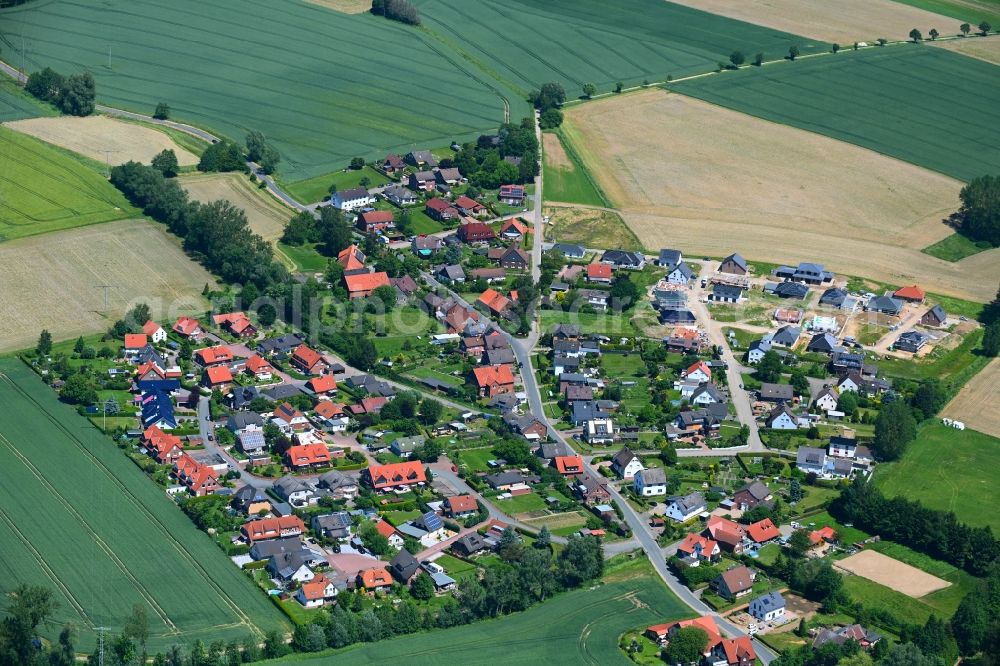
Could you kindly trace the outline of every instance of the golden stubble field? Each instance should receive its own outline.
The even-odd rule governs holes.
[[[1000,358],[993,360],[960,389],[959,393],[951,400],[942,412],[943,416],[964,422],[967,427],[1000,438],[1000,365]]]
[[[166,149],[174,150],[180,166],[197,165],[199,157],[180,147],[167,134],[145,126],[99,115],[85,117],[64,116],[27,119],[5,123],[6,127],[29,135],[96,160],[116,165],[131,161],[148,164],[155,155]]]
[[[846,47],[857,41],[873,42],[881,36],[891,40],[905,39],[912,28],[916,27],[926,34],[932,28],[937,28],[942,35],[957,32],[960,21],[892,0],[760,0],[671,0],[677,3],[712,13],[828,42],[836,42]],[[766,54],[772,58],[785,54]]]
[[[952,233],[941,221],[958,207],[961,181],[843,142],[743,114],[680,95],[651,90],[581,105],[569,110],[566,118],[578,140],[575,149],[646,248],[679,247],[689,252],[715,256],[737,251],[752,259],[777,262],[820,261],[839,273],[864,276],[890,283],[921,283],[927,290],[980,301],[990,300],[1000,277],[1000,249],[982,253],[953,264],[918,252]]]
[[[226,199],[245,211],[251,229],[266,240],[273,242],[279,238],[294,212],[263,191],[258,189],[250,183],[245,175],[237,173],[211,173],[203,174],[180,175],[177,181],[185,188],[192,199],[200,202],[207,203],[221,199]]]
[[[200,294],[205,284],[216,284],[211,274],[184,254],[178,243],[157,224],[142,220],[122,220],[0,243],[0,353],[34,345],[41,329],[48,329],[56,340],[103,331],[137,302],[146,302],[161,322],[172,321],[179,314],[203,311],[206,305]],[[105,293],[109,305],[105,311]]]
[[[992,35],[986,38],[974,37],[933,42],[934,46],[986,61],[991,63],[1000,65],[1000,36]]]

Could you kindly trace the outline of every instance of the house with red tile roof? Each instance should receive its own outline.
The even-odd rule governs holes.
[[[717,542],[722,550],[736,554],[742,554],[745,548],[746,529],[736,522],[717,515],[710,515],[706,527],[706,531],[711,538]]]
[[[305,374],[319,374],[325,369],[326,365],[320,353],[312,349],[304,344],[300,344],[293,352],[290,361],[297,369]]]
[[[346,271],[354,271],[364,269],[365,265],[366,257],[357,245],[352,245],[338,253],[337,260]]]
[[[374,272],[372,273],[367,273],[345,274],[343,278],[344,284],[349,294],[351,300],[370,296],[375,289],[382,286],[391,286],[389,278],[386,272]]]
[[[321,443],[315,443],[311,444],[290,446],[286,452],[286,459],[290,467],[297,469],[325,466],[329,465],[331,461],[331,453],[325,444]]]
[[[389,175],[393,175],[398,171],[402,171],[406,169],[406,162],[400,156],[393,154],[387,154],[382,163],[382,170]]]
[[[522,237],[528,233],[528,227],[524,223],[517,219],[512,218],[506,221],[501,228],[501,235],[509,239],[517,239]]]
[[[137,367],[136,374],[136,381],[153,380],[160,380],[166,378],[166,371],[157,366],[154,362],[150,360]]]
[[[689,533],[677,548],[677,556],[690,566],[697,566],[702,562],[716,562],[721,556],[721,550],[717,542],[713,540],[696,533]]]
[[[271,421],[285,434],[290,436],[296,432],[302,432],[309,429],[310,425],[308,420],[303,413],[287,402],[278,406],[272,413]]]
[[[488,214],[488,210],[484,205],[465,195],[460,195],[454,202],[455,207],[464,215],[478,218]]]
[[[722,639],[712,645],[706,659],[708,663],[718,666],[753,666],[756,662],[757,657],[750,636],[740,636],[732,639],[726,638]]]
[[[241,528],[241,533],[247,541],[253,543],[266,540],[301,535],[305,530],[305,525],[300,517],[293,515],[288,515],[271,518],[258,519],[246,522]]]
[[[200,464],[187,453],[183,453],[173,462],[173,474],[194,496],[204,496],[213,493],[221,488],[218,479],[218,474],[210,466]]]
[[[202,379],[202,386],[211,389],[223,389],[229,386],[234,380],[232,373],[229,367],[225,365],[215,365],[204,368]]]
[[[334,432],[344,432],[349,424],[349,417],[346,412],[345,405],[341,403],[334,403],[329,400],[322,400],[314,407],[314,419],[317,423],[319,427]]]
[[[694,627],[704,631],[708,639],[701,663],[717,666],[753,666],[757,658],[752,646],[751,639],[747,636],[731,639],[723,638],[717,624],[711,616],[703,616],[692,619],[649,626],[644,633],[649,638],[659,645],[664,646],[681,629]]]
[[[218,345],[197,350],[195,356],[198,363],[204,367],[232,362],[234,359],[232,352],[225,346]]]
[[[428,216],[438,221],[443,222],[460,217],[460,212],[445,199],[438,197],[432,197],[426,202],[425,211]]]
[[[388,397],[378,396],[369,396],[363,398],[357,403],[348,407],[348,411],[357,416],[379,412],[390,400]]]
[[[307,383],[308,388],[316,395],[322,395],[337,393],[337,383],[335,377],[331,374],[325,374],[310,379]]]
[[[268,361],[258,354],[254,354],[246,360],[244,367],[244,372],[254,377],[258,380],[265,381],[272,379],[274,371],[273,367]]]
[[[831,526],[825,526],[819,529],[811,531],[809,535],[812,545],[815,546],[825,543],[834,543],[837,539],[837,533]]]
[[[750,594],[755,580],[756,574],[743,564],[732,568],[723,573],[712,581],[711,585],[718,593],[722,597],[730,600],[734,600]]]
[[[369,233],[382,232],[394,227],[394,219],[391,211],[383,210],[364,211],[357,217],[356,226],[362,233]]]
[[[183,337],[199,337],[203,332],[198,321],[192,317],[180,316],[172,327],[174,332]]]
[[[711,381],[712,372],[711,369],[705,361],[699,360],[686,369],[682,374],[683,377],[694,382],[707,382]]]
[[[459,239],[463,242],[468,244],[472,243],[487,242],[495,238],[496,235],[492,228],[485,224],[480,222],[471,222],[460,225],[457,234]]]
[[[389,541],[389,545],[396,548],[401,548],[404,544],[404,539],[395,528],[383,519],[379,519],[375,526],[377,531]]]
[[[486,308],[491,314],[500,315],[510,306],[510,300],[492,288],[487,288],[478,298],[476,304]]]
[[[357,587],[362,590],[373,594],[377,592],[385,592],[393,585],[393,579],[385,568],[379,567],[377,568],[371,568],[360,571],[357,575],[356,581]]]
[[[771,519],[767,518],[747,526],[746,531],[750,539],[759,545],[768,543],[781,537],[780,532]]]
[[[236,337],[253,337],[257,334],[257,330],[244,312],[234,312],[229,313],[213,315],[213,320],[216,325],[226,330]]]
[[[710,646],[721,639],[721,633],[714,619],[710,616],[701,616],[696,618],[650,626],[645,631],[646,636],[659,644],[666,643],[673,634],[682,628],[695,627],[701,629],[708,635],[708,645]],[[707,645],[706,650],[710,649]]]
[[[295,596],[296,600],[302,605],[307,608],[317,608],[321,607],[329,600],[335,598],[338,593],[337,588],[333,582],[325,576],[321,574],[316,576],[310,581],[303,582],[300,588],[296,591]]]
[[[154,459],[161,464],[172,464],[178,460],[183,453],[183,440],[179,437],[165,432],[155,424],[144,431],[141,440],[143,445]]]
[[[365,481],[375,490],[388,490],[399,487],[408,486],[426,483],[426,474],[422,461],[406,461],[398,463],[370,465],[364,472]]]
[[[167,338],[167,333],[159,324],[149,319],[143,326],[143,333],[148,336],[149,340],[154,344],[159,344],[165,342]]]
[[[447,514],[453,518],[461,518],[476,514],[478,511],[478,504],[476,498],[472,495],[461,495],[448,498],[445,503]]]
[[[921,303],[925,300],[926,295],[923,289],[916,285],[912,285],[902,287],[894,292],[894,298],[916,303]]]
[[[148,337],[144,334],[125,334],[124,339],[124,349],[127,356],[131,352],[137,352],[144,348],[148,345]]]
[[[586,266],[587,281],[596,283],[611,284],[613,272],[611,265],[600,263],[593,263]]]
[[[584,470],[584,465],[582,457],[578,456],[557,456],[553,458],[553,463],[558,472],[562,475],[566,476],[582,474]]]
[[[514,391],[514,378],[511,366],[504,364],[496,366],[477,367],[473,369],[474,378],[481,396],[490,397],[504,393],[510,393]]]

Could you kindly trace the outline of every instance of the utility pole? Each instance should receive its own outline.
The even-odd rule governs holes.
[[[22,45],[21,52],[21,70],[22,76],[26,76],[25,63],[25,42],[23,33],[22,31],[21,38]]]
[[[109,628],[101,626],[95,628],[98,633],[99,643],[99,666],[104,666],[104,632]]]
[[[111,59],[112,49],[111,44],[109,44],[108,49],[108,64],[107,66],[110,71],[112,68],[112,63]]]
[[[110,154],[119,152],[119,151],[107,149],[103,149],[102,152],[105,152],[106,156],[106,177],[110,180]]]

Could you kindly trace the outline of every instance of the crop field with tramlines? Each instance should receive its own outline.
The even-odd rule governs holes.
[[[59,604],[54,623],[73,622],[79,632],[78,646],[90,650],[95,643],[95,627],[104,626],[116,634],[136,604],[144,606],[150,621],[150,649],[159,650],[179,642],[239,639],[249,634],[260,636],[269,629],[287,630],[281,614],[225,556],[123,453],[67,405],[62,404],[28,367],[13,359],[0,360],[0,467],[4,470],[0,493],[0,542],[4,547],[0,565],[0,592],[6,593],[22,582],[51,587]],[[59,625],[44,628],[49,635],[58,633]]]

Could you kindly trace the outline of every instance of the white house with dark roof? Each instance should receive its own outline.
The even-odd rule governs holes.
[[[694,492],[685,496],[673,497],[668,500],[665,513],[666,516],[680,523],[686,522],[694,518],[707,509],[707,505],[704,496],[698,492]]]
[[[651,468],[638,471],[634,478],[634,487],[637,494],[644,497],[665,495],[667,491],[666,486],[666,477],[663,468]]]
[[[625,480],[633,479],[635,474],[644,469],[643,461],[630,449],[627,446],[612,457],[611,464],[612,468],[619,477]]]
[[[375,201],[366,188],[359,187],[342,190],[339,190],[331,196],[331,202],[335,208],[345,211],[353,211],[371,205]]]
[[[760,622],[773,622],[782,618],[785,614],[785,601],[779,592],[773,591],[759,596],[751,600],[749,607],[749,613]]]

